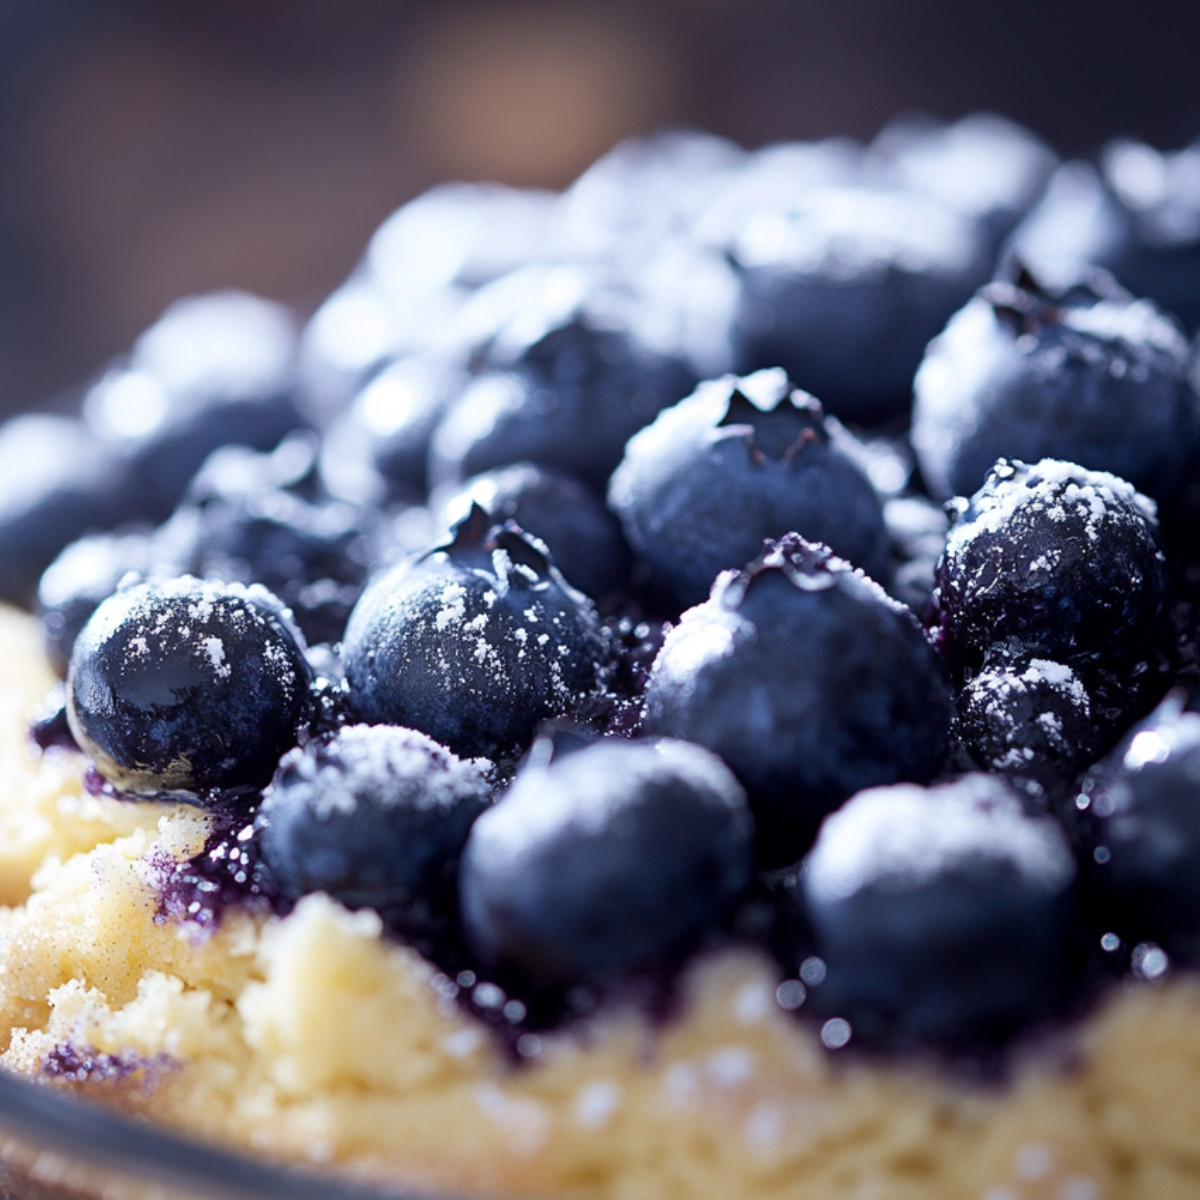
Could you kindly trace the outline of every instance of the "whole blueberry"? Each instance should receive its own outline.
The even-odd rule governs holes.
[[[422,733],[395,726],[352,725],[286,753],[260,807],[258,837],[272,878],[284,894],[294,898],[321,890],[351,908],[371,907],[380,912],[391,927],[415,935],[433,932],[445,919],[447,893],[453,886],[454,870],[472,823],[489,803],[490,785],[480,761],[463,761]]]
[[[724,759],[746,787],[757,823],[760,858],[770,866],[796,860],[807,848],[822,818],[858,790],[872,785],[931,778],[943,758],[952,712],[951,692],[944,669],[911,613],[827,548],[790,535],[768,547],[745,571],[722,574],[707,601],[687,611],[666,637],[652,667],[645,694],[645,728],[649,733],[678,737],[706,746]]]
[[[847,435],[828,422],[818,401],[793,387],[783,371],[777,369],[705,383],[631,439],[609,486],[609,505],[621,521],[630,542],[656,579],[684,608],[705,599],[719,570],[740,567],[758,554],[764,540],[795,532],[811,541],[821,541],[877,579],[887,576],[889,550],[881,502],[872,484],[846,447]]]
[[[511,525],[497,524],[477,505],[457,527],[450,542],[396,566],[369,585],[350,616],[342,647],[351,705],[366,722],[406,725],[421,730],[460,755],[495,757],[527,747],[539,720],[573,712],[599,687],[610,656],[593,604],[566,583],[541,544]]]
[[[1151,938],[1193,963],[1200,962],[1200,713],[1184,710],[1181,695],[1170,695],[1147,719],[1135,727],[1116,749],[1087,777],[1075,804],[1082,815],[1091,860],[1090,871],[1104,904],[1107,923],[1131,944]]]
[[[930,345],[916,377],[911,437],[927,486],[939,498],[975,492],[996,460],[1002,457],[1032,462],[1048,456],[1119,475],[1155,498],[1169,497],[1179,484],[1200,430],[1200,404],[1188,379],[1189,345],[1176,322],[1147,300],[1138,300],[1096,270],[1067,286],[1050,287],[1025,268],[1012,263],[1010,276],[986,285]]]
[[[640,741],[606,738],[543,763],[535,753],[497,804],[477,821],[468,840],[460,872],[462,919],[467,940],[483,961],[539,988],[558,988],[599,980],[676,955],[722,919],[747,887],[752,873],[753,825],[741,787],[719,759],[698,747],[667,739]]]
[[[1076,869],[1064,832],[1052,818],[1029,816],[1008,784],[994,776],[970,775],[928,789],[904,783],[860,792],[826,821],[801,870],[798,884],[815,954],[825,963],[826,980],[810,994],[818,1014],[843,1018],[861,1044],[962,1048],[1003,1039],[1057,1010],[1069,987]]]
[[[283,306],[247,293],[232,291],[191,297],[176,302],[135,342],[127,361],[113,368],[92,387],[83,401],[84,418],[97,437],[118,447],[129,459],[138,484],[134,494],[141,519],[164,520],[182,496],[191,478],[212,451],[232,443],[268,450],[305,423],[295,402],[297,333],[293,317]]]
[[[430,441],[430,486],[454,485],[485,470],[527,460],[564,471],[602,489],[631,435],[694,388],[696,380],[682,348],[671,336],[659,342],[635,291],[624,281],[574,265],[515,272],[476,294],[464,312],[462,336],[472,378],[449,406]]]
[[[619,525],[597,492],[569,475],[530,463],[517,463],[476,476],[440,499],[436,507],[454,521],[464,516],[471,503],[477,503],[499,520],[511,520],[546,544],[567,581],[596,601],[616,595],[628,589],[632,555]]]
[[[1164,151],[1142,142],[1118,138],[1105,146],[1096,164],[1079,160],[1067,162],[1056,173],[1044,196],[1018,228],[1010,245],[1021,257],[1039,269],[1067,275],[1086,264],[1109,270],[1133,294],[1149,297],[1193,331],[1200,325],[1200,203],[1197,182],[1200,178],[1200,141],[1176,151]]]
[[[988,276],[992,254],[979,223],[932,199],[906,189],[858,183],[811,188],[742,216],[727,234],[726,250],[742,281],[742,294],[734,329],[738,368],[742,373],[776,365],[784,367],[796,384],[820,397],[827,410],[845,421],[874,425],[909,414],[912,378],[927,343]]]
[[[1010,640],[1029,653],[1079,668],[1108,669],[1128,677],[1151,651],[1160,629],[1167,588],[1166,564],[1154,504],[1122,478],[1050,458],[1033,464],[1001,460],[971,499],[956,501],[953,524],[936,575],[934,613],[942,649],[958,671],[976,668],[994,644]]]
[[[1069,666],[1045,659],[998,653],[992,655],[958,694],[954,735],[978,768],[1022,780],[1030,780],[1045,792],[1057,791],[1098,758],[1108,740],[1107,722],[1096,712],[1087,687]]]
[[[118,446],[96,439],[79,419],[60,414],[28,413],[11,418],[0,425],[0,599],[27,606],[31,603],[41,573],[68,544],[89,533],[109,529],[136,516],[129,458]]]
[[[299,635],[278,600],[264,589],[181,578],[138,584],[118,591],[99,606],[74,643],[68,677],[68,715],[73,736],[104,777],[121,791],[135,794],[182,793],[196,800],[212,789],[260,786],[269,780],[281,755],[294,744],[307,710],[309,671]]]

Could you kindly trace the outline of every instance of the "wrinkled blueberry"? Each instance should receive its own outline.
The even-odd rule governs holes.
[[[1076,866],[1061,828],[1052,818],[1029,816],[1007,783],[993,776],[970,775],[929,789],[906,784],[863,791],[827,819],[799,874],[799,887],[815,954],[825,963],[825,981],[810,993],[810,1004],[818,1013],[848,1020],[853,1037],[865,1045],[961,1049],[1005,1039],[1039,1018],[1054,1014],[1070,986]]]
[[[794,389],[782,369],[707,382],[632,438],[609,486],[609,504],[621,521],[631,545],[648,566],[653,577],[685,607],[705,599],[719,570],[742,566],[760,552],[764,540],[795,531],[810,541],[821,541],[877,579],[887,578],[889,552],[880,499],[865,474],[845,449],[846,435],[831,427],[816,399]]]
[[[977,668],[994,644],[1011,640],[1029,654],[1069,665],[1076,670],[1109,669],[1128,680],[1138,673],[1160,637],[1168,581],[1154,504],[1118,477],[1048,458],[1032,465],[1001,460],[971,499],[956,501],[955,518],[937,574],[934,608],[941,648],[957,671]]]
[[[954,735],[979,768],[1016,779],[1032,781],[1044,793],[1054,793],[1095,760],[1103,750],[1107,740],[1104,720],[1093,709],[1092,699],[1082,681],[1069,666],[1037,657],[1012,661],[1006,655],[996,654],[971,678],[958,696]]]
[[[345,633],[343,656],[352,705],[364,721],[405,725],[421,730],[460,755],[495,757],[525,748],[541,719],[570,713],[599,687],[609,653],[592,603],[568,585],[538,542],[511,525],[496,524],[476,505],[447,544],[398,565],[369,586],[352,613]]]
[[[482,961],[538,988],[557,988],[598,981],[681,953],[726,915],[748,885],[752,870],[753,825],[741,787],[718,758],[701,748],[668,739],[640,741],[604,739],[546,762],[537,760],[540,743],[507,792],[473,827],[462,861],[459,890],[465,935]]]
[[[1046,456],[1117,474],[1158,499],[1169,497],[1180,481],[1200,431],[1200,403],[1188,380],[1190,349],[1177,324],[1148,301],[1136,299],[1098,271],[1067,287],[1047,287],[1029,271],[1013,264],[1011,277],[988,284],[954,318],[929,348],[917,374],[911,436],[927,487],[940,498],[974,493],[998,457],[1035,461]]]
[[[415,936],[430,934],[445,923],[459,856],[473,821],[488,804],[491,789],[481,762],[461,760],[422,733],[394,726],[351,725],[284,755],[258,814],[260,847],[273,879],[285,895],[295,898],[322,890],[350,908],[372,907],[381,913],[390,927]]]
[[[645,699],[645,730],[697,742],[720,754],[746,786],[757,823],[760,855],[765,864],[782,865],[801,856],[822,818],[855,792],[872,785],[931,778],[942,760],[951,718],[951,694],[942,666],[910,612],[828,550],[791,535],[771,544],[745,571],[722,574],[706,602],[690,610],[667,635],[652,668]]]
[[[103,776],[119,790],[130,794],[179,793],[194,800],[213,789],[263,785],[269,780],[282,753],[294,745],[307,708],[309,673],[300,637],[278,600],[263,588],[205,582],[189,577],[137,584],[117,592],[99,606],[74,643],[67,683],[70,725],[75,739]]]

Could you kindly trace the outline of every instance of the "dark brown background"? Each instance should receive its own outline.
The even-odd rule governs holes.
[[[1023,121],[1067,154],[1088,153],[1111,134],[1133,135],[1170,148],[1200,135],[1200,5],[1193,0],[1015,0],[986,4],[921,0],[610,0],[0,0],[0,410],[47,402],[105,362],[180,293],[238,285],[309,307],[347,272],[372,229],[398,203],[441,178],[497,178],[519,183],[561,186],[619,137],[668,124],[702,126],[749,144],[834,133],[868,137],[896,112],[917,110],[948,118],[986,107]]]

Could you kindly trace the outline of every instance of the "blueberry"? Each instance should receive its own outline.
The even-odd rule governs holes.
[[[572,712],[600,687],[609,652],[592,603],[568,585],[538,542],[511,525],[496,524],[476,505],[448,543],[396,566],[370,585],[352,612],[345,634],[343,654],[352,705],[366,722],[406,725],[421,730],[460,755],[494,757],[525,748],[540,720]]]
[[[299,635],[279,602],[266,589],[180,578],[170,581],[141,583],[119,591],[99,606],[74,643],[68,678],[69,723],[76,740],[105,778],[121,791],[133,794],[176,793],[195,799],[212,790],[259,786],[269,780],[282,753],[294,745],[307,708],[309,672]]]
[[[85,419],[99,437],[112,441],[128,455],[137,478],[138,515],[147,520],[163,520],[181,498],[190,479],[213,450],[232,443],[268,450],[304,424],[296,404],[296,334],[292,317],[281,305],[241,292],[222,292],[178,301],[136,341],[127,362],[108,372],[86,395],[83,408]]]
[[[23,605],[30,605],[41,573],[68,544],[88,533],[108,529],[134,516],[129,459],[115,445],[95,439],[78,419],[58,414],[23,414],[0,425],[0,599]]]
[[[1161,636],[1168,578],[1154,504],[1123,479],[1048,458],[1032,465],[1002,460],[971,499],[959,501],[937,576],[933,607],[942,649],[957,671],[977,669],[993,645],[1010,640],[1029,653],[1087,672],[1112,671],[1128,682],[1143,671]]]
[[[1106,145],[1097,166],[1081,161],[1068,162],[1057,171],[1044,197],[1015,232],[1010,247],[1035,268],[1068,275],[1089,264],[1106,269],[1134,294],[1149,297],[1193,331],[1200,325],[1200,203],[1197,199],[1200,174],[1200,142],[1170,153],[1140,142],[1119,139]]]
[[[414,936],[429,935],[445,923],[448,891],[452,892],[456,865],[472,823],[489,802],[491,788],[481,762],[462,761],[422,733],[394,726],[352,725],[286,753],[260,807],[260,845],[273,879],[285,895],[294,898],[322,890],[350,908],[372,907],[382,914],[390,927]]]
[[[991,260],[986,241],[977,223],[928,198],[896,188],[876,188],[860,185],[820,187],[798,193],[786,203],[765,205],[729,230],[727,250],[742,280],[742,298],[735,327],[738,371],[781,365],[798,385],[818,396],[829,411],[843,420],[872,425],[908,415],[913,377],[927,343],[990,273]]]
[[[805,949],[822,959],[826,969],[825,981],[809,995],[817,1014],[843,1018],[860,1044],[961,1049],[999,1041],[1059,1009],[1071,985],[1076,866],[1061,827],[1052,818],[1027,815],[1011,787],[994,776],[970,775],[928,789],[906,784],[863,791],[827,819],[800,873],[798,886],[813,943]]]
[[[462,333],[474,379],[451,404],[431,439],[430,480],[432,486],[452,485],[493,468],[525,460],[560,469],[601,489],[619,460],[627,439],[665,407],[687,394],[697,383],[682,349],[671,340],[659,346],[630,286],[599,272],[570,266],[518,272],[477,293],[464,313]]]
[[[817,400],[794,389],[781,369],[707,382],[631,439],[609,486],[609,505],[620,519],[631,544],[647,564],[653,577],[685,607],[705,598],[719,570],[742,566],[761,550],[763,540],[795,531],[811,541],[822,541],[878,579],[888,571],[888,548],[881,503],[872,485],[844,447],[845,437],[829,425]]]
[[[890,122],[872,141],[865,154],[864,171],[938,200],[980,223],[995,249],[1041,196],[1059,160],[1054,151],[1028,130],[996,114],[980,112],[947,123],[925,117],[903,116]]]
[[[1055,794],[1098,757],[1107,745],[1107,722],[1093,710],[1093,700],[1083,682],[1069,666],[1045,659],[1017,657],[1014,661],[1004,654],[992,654],[981,670],[971,678],[960,693],[954,734],[979,768],[1032,783],[1044,794]]]
[[[597,601],[618,595],[628,589],[632,555],[620,527],[597,493],[565,473],[529,463],[518,463],[476,476],[440,499],[439,508],[453,520],[461,519],[474,501],[499,520],[511,520],[548,545],[556,565],[570,584]]]
[[[1189,381],[1190,349],[1177,324],[1148,301],[1135,299],[1102,273],[1093,272],[1068,286],[1050,287],[1014,261],[1010,277],[988,284],[959,312],[929,348],[917,374],[911,436],[926,484],[940,498],[975,492],[998,457],[1035,461],[1047,456],[1117,474],[1158,499],[1168,498],[1179,484],[1200,431],[1200,404]]]
[[[717,757],[697,747],[668,739],[641,741],[604,739],[544,763],[535,752],[498,803],[476,821],[467,843],[459,879],[465,937],[484,962],[538,988],[561,988],[598,981],[680,954],[725,916],[749,884],[752,868],[753,826],[741,787]]]
[[[350,405],[325,431],[321,454],[321,474],[331,494],[358,503],[368,503],[385,507],[423,502],[428,489],[427,469],[430,441],[448,403],[461,383],[461,372],[444,354],[412,354],[387,365],[365,385]]]
[[[1075,807],[1082,812],[1092,877],[1103,901],[1106,924],[1131,944],[1151,939],[1191,963],[1200,962],[1200,713],[1184,710],[1181,694],[1169,696],[1147,719],[1134,728],[1116,749],[1092,771],[1079,792]]]
[[[37,594],[37,610],[51,664],[57,673],[65,678],[74,641],[100,603],[114,593],[126,577],[142,579],[156,569],[158,558],[155,539],[145,532],[129,532],[124,534],[100,533],[88,535],[73,542],[60,553],[41,576]],[[178,574],[174,563],[165,564],[169,574]]]
[[[722,756],[747,788],[758,828],[759,852],[764,863],[780,866],[801,856],[822,818],[855,792],[871,785],[931,778],[943,758],[951,716],[951,692],[942,667],[911,613],[827,549],[790,535],[768,547],[745,571],[722,574],[707,601],[688,611],[667,635],[651,670],[645,697],[645,727],[648,733],[679,737],[705,746]]]

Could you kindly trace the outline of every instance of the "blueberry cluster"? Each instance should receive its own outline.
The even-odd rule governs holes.
[[[24,416],[0,428],[0,596],[36,607],[65,695],[61,729],[88,755],[94,785],[125,798],[170,797],[211,809],[211,845],[162,883],[164,919],[218,920],[223,904],[265,900],[280,913],[311,890],[381,913],[386,929],[430,957],[465,1003],[519,1049],[521,1031],[589,1012],[612,992],[664,999],[687,958],[723,943],[749,940],[776,955],[786,1006],[821,1021],[827,1045],[978,1051],[1077,1010],[1105,980],[1156,962],[1200,965],[1200,717],[1196,717],[1200,404],[1193,327],[1200,318],[1200,235],[1192,148],[1175,155],[1118,142],[1093,165],[1069,162],[1009,121],[980,115],[949,124],[903,119],[865,146],[838,139],[746,150],[702,133],[666,135],[622,144],[561,193],[448,184],[407,203],[378,230],[356,271],[302,324],[281,306],[233,292],[177,304],[81,394],[77,415]]]

